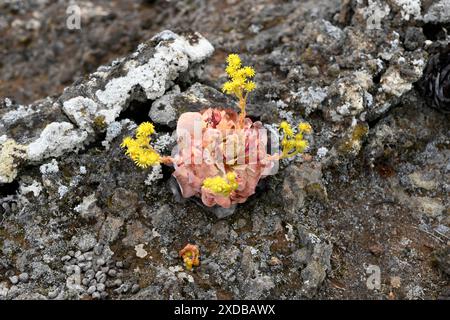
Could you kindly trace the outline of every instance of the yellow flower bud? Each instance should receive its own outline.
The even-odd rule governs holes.
[[[305,122],[301,122],[303,123],[300,123],[298,127],[300,132],[305,133],[310,133],[312,132],[312,128],[310,124]]]

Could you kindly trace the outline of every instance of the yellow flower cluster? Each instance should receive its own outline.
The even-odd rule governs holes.
[[[244,92],[251,92],[256,88],[256,84],[248,79],[255,77],[255,70],[251,67],[246,66],[244,67],[241,66],[241,61],[240,57],[236,54],[230,54],[227,59],[227,64],[226,71],[228,75],[231,80],[226,82],[223,86],[222,91],[228,94],[232,94],[236,95],[240,99],[244,98]]]
[[[147,168],[159,164],[161,159],[160,155],[149,145],[151,140],[150,136],[155,133],[154,125],[149,122],[142,122],[136,130],[136,138],[129,137],[125,137],[121,145],[120,146],[126,149],[125,154],[129,156],[135,163],[138,166],[142,168]]]
[[[291,127],[290,124],[285,121],[281,122],[279,127],[283,134],[283,138],[281,142],[282,147],[282,151],[281,158],[289,158],[294,156],[299,153],[302,153],[308,146],[308,142],[304,138],[303,134],[309,134],[312,132],[312,128],[310,124],[303,122],[298,125],[298,133],[294,135],[294,131]]]
[[[228,172],[225,178],[218,176],[210,178],[206,178],[203,182],[203,187],[209,190],[213,193],[225,196],[229,196],[230,193],[238,188],[238,184],[236,180],[236,174],[233,172]]]

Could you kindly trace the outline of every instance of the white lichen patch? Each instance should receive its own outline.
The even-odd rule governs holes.
[[[9,108],[13,105],[11,104],[13,104],[11,99],[9,98],[5,98],[4,101],[6,107]]]
[[[194,278],[190,275],[184,272],[179,272],[177,275],[178,279],[182,280],[186,280],[190,283],[194,283]]]
[[[279,99],[276,103],[278,114],[280,118],[285,120],[291,124],[294,122],[293,113],[294,112],[286,110],[287,105],[288,106],[284,101],[280,100]]]
[[[88,135],[86,131],[80,130],[75,130],[73,124],[66,122],[54,122],[47,125],[40,135],[40,137],[28,145],[27,152],[28,159],[32,161],[40,161],[46,158],[60,156],[66,152],[80,148],[81,148]]]
[[[169,133],[165,133],[167,134],[162,135],[156,139],[156,140],[153,144],[153,148],[160,153],[167,151],[168,147],[175,142],[175,139]]]
[[[212,54],[213,48],[211,44],[199,34],[194,34],[197,38],[192,44],[189,40],[170,31],[164,31],[156,36],[154,39],[169,40],[173,41],[169,43],[161,43],[156,46],[156,50],[152,58],[145,64],[136,66],[132,63],[127,64],[128,70],[127,75],[113,79],[107,83],[104,89],[96,91],[96,97],[103,106],[99,112],[104,116],[107,124],[113,121],[119,114],[125,106],[129,98],[133,88],[138,87],[142,88],[148,100],[154,100],[160,97],[164,94],[166,89],[178,76],[181,72],[186,71],[190,62],[199,62]]]
[[[58,192],[60,200],[61,199],[66,195],[69,190],[69,188],[67,186],[61,185],[58,188]]]
[[[434,2],[428,9],[428,10],[422,19],[426,22],[439,23],[448,23],[450,20],[450,0],[442,0],[438,1],[434,1]]]
[[[410,19],[411,18],[416,19],[420,19],[421,17],[421,1],[419,0],[394,0],[394,3],[400,7],[401,9],[401,15],[403,20],[409,21]]]
[[[34,197],[38,197],[42,191],[42,184],[34,180],[30,185],[21,185],[20,188],[20,193],[23,195],[25,195],[29,193],[32,193]]]
[[[175,274],[175,273],[182,272],[184,269],[180,266],[176,265],[178,266],[171,266],[167,269],[171,272]]]
[[[285,235],[286,240],[291,242],[295,240],[295,235],[293,230],[293,226],[290,224],[286,224],[287,232]]]
[[[379,29],[383,28],[381,24],[384,18],[389,15],[391,9],[388,4],[378,0],[368,0],[368,6],[362,9],[362,16],[367,20],[366,28],[370,30]]]
[[[326,86],[325,88],[319,87],[311,87],[306,88],[300,88],[298,92],[293,93],[293,97],[299,99],[299,102],[305,106],[305,114],[308,115],[312,112],[317,109],[320,104],[324,101],[327,96],[328,91]]]
[[[320,147],[317,151],[317,157],[320,159],[324,158],[328,153],[329,150],[328,149],[324,147]]]
[[[40,166],[40,171],[42,175],[47,175],[60,172],[59,171],[59,168],[58,163],[56,159],[52,159],[52,161],[48,163],[44,164]]]
[[[87,170],[85,166],[80,166],[79,171],[80,171],[80,175],[85,175],[87,172]]]
[[[358,115],[365,110],[367,103],[366,99],[369,88],[373,85],[372,78],[366,71],[356,71],[352,79],[345,79],[337,83],[332,85],[332,91],[334,95],[338,94],[341,103],[334,107],[335,109],[330,111],[331,119],[336,122],[341,121],[343,117]]]
[[[195,63],[201,62],[207,57],[209,57],[213,53],[214,49],[210,42],[198,33],[196,32],[191,35],[196,38],[191,40],[183,36],[178,35],[169,30],[164,30],[153,38],[154,39],[158,38],[164,40],[173,40],[171,46],[188,56],[189,60]]]
[[[81,217],[86,218],[87,218],[91,217],[95,215],[98,208],[96,205],[97,199],[95,196],[95,193],[93,193],[86,197],[83,197],[83,201],[73,209],[75,212],[79,213]]]
[[[24,159],[26,147],[22,145],[17,144],[14,139],[8,139],[0,144],[0,183],[10,183],[14,180],[17,175],[18,160]]]
[[[152,185],[154,182],[163,178],[162,169],[161,165],[155,165],[157,166],[153,166],[144,183],[146,184],[144,185]]]
[[[142,43],[138,45],[137,49],[132,55],[133,58],[136,58],[140,54],[147,48],[147,44],[143,43]]]
[[[88,116],[97,114],[98,108],[98,104],[91,99],[83,97],[76,97],[63,102],[63,109],[67,116],[81,128],[86,130],[90,132],[94,131],[92,127],[95,119]],[[106,116],[104,113],[103,116],[105,117],[105,121],[111,121],[110,118],[114,115],[106,113]],[[113,120],[116,118],[111,119]]]
[[[335,40],[339,40],[344,37],[344,32],[340,28],[335,26],[330,22],[327,20],[321,20],[321,24],[322,22],[323,24],[328,35],[329,35],[335,39]]]
[[[400,72],[397,68],[393,67],[389,67],[385,74],[382,77],[380,81],[383,91],[389,94],[399,97],[404,93],[412,89],[412,81],[405,79],[401,76]]]
[[[10,111],[4,114],[1,119],[1,122],[7,124],[14,123],[19,119],[29,116],[37,112],[37,110],[27,106],[20,106],[16,109]]]
[[[97,200],[95,196],[95,193],[92,194],[83,198],[82,202],[77,206],[74,209],[74,211],[81,214],[82,215],[86,215],[86,217],[89,213],[90,208],[95,204]]]
[[[425,64],[424,60],[418,59],[410,62],[410,69],[414,72],[407,78],[402,77],[399,68],[394,65],[388,68],[381,78],[380,82],[382,90],[389,94],[399,97],[406,92],[412,89],[413,82],[417,81],[421,77],[423,72],[423,68]],[[407,63],[406,61],[402,63]]]
[[[103,145],[107,151],[110,147],[110,144],[116,137],[120,135],[124,127],[130,123],[131,122],[129,119],[125,119],[119,122],[117,121],[112,122],[107,128],[106,136],[104,141],[102,141],[102,147]]]

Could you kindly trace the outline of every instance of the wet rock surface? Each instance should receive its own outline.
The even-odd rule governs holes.
[[[394,299],[432,299],[448,296],[448,263],[450,231],[450,128],[449,115],[419,92],[422,79],[436,78],[436,62],[431,71],[426,67],[436,48],[450,45],[444,29],[449,24],[446,0],[421,6],[419,1],[229,1],[132,2],[110,1],[83,2],[82,30],[69,31],[65,26],[65,5],[60,2],[8,1],[0,4],[0,9],[7,14],[0,16],[0,97],[0,299],[264,299],[343,298]],[[247,65],[255,66],[258,88],[250,98],[248,115],[271,125],[285,119],[293,124],[306,119],[314,128],[308,156],[282,162],[278,174],[264,179],[256,194],[222,220],[193,201],[178,202],[169,189],[170,171],[139,170],[123,153],[118,145],[139,123],[150,119],[157,124],[156,148],[167,154],[171,152],[173,127],[179,114],[212,106],[233,107],[235,102],[220,92],[227,53],[238,52]],[[185,271],[177,252],[189,242],[200,246],[201,265],[192,272]],[[380,267],[381,285],[372,291],[366,283],[370,266]],[[445,91],[439,97],[440,107],[445,101]],[[447,88],[444,77],[438,88]]]

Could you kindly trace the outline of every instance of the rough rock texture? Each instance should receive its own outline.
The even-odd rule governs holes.
[[[0,37],[4,50],[0,51],[0,240],[0,299],[196,299],[267,298],[288,299],[317,298],[418,299],[448,297],[448,262],[450,230],[450,126],[449,115],[429,107],[416,89],[416,83],[422,76],[433,45],[448,46],[448,0],[422,4],[418,1],[265,1],[132,1],[110,1],[82,2],[82,30],[69,31],[65,26],[65,6],[62,2],[8,1],[0,4]],[[235,102],[221,93],[226,53],[239,52],[246,65],[255,66],[258,88],[250,97],[248,115],[271,125],[285,119],[293,124],[305,119],[315,128],[308,157],[281,162],[279,173],[262,181],[256,193],[231,216],[221,220],[194,201],[178,202],[169,189],[170,169],[138,170],[119,148],[120,141],[139,123],[150,119],[158,125],[155,147],[168,155],[173,147],[172,131],[177,117],[184,112],[214,106],[235,106]],[[185,271],[177,252],[189,242],[200,246],[202,264],[192,272]],[[381,269],[381,286],[374,290],[367,287],[368,268],[373,264]],[[177,30],[192,29],[202,33],[161,31],[176,26]]]

